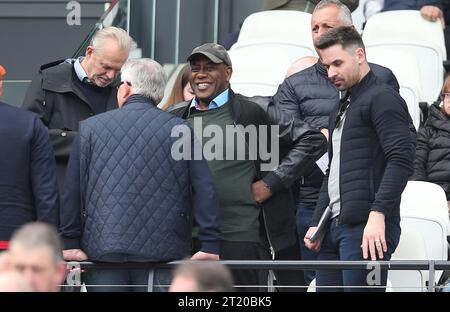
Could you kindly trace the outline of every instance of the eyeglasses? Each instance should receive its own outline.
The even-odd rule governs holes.
[[[119,85],[117,85],[116,89],[117,87],[117,91],[118,90],[122,84],[126,83],[127,85],[131,87],[132,86],[130,82],[123,80],[125,81],[121,81]]]
[[[335,119],[335,129],[339,127],[341,123],[342,119],[343,116],[350,103],[350,98],[348,97],[346,98],[348,99],[343,102],[341,102],[340,106],[339,111]]]
[[[450,93],[444,93],[439,97],[441,97],[441,101],[448,100],[450,100]]]

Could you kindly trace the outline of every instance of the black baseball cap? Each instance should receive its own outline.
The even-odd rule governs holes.
[[[208,59],[217,64],[223,63],[229,66],[232,66],[231,60],[228,54],[226,49],[221,45],[214,43],[207,43],[193,49],[193,50],[187,59],[189,63],[196,54],[201,54],[207,57]]]

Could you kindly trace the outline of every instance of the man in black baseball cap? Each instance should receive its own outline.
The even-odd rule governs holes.
[[[191,101],[182,103],[182,107],[171,112],[193,123],[199,138],[203,145],[204,155],[211,170],[219,197],[219,220],[221,244],[220,256],[221,260],[271,260],[270,247],[274,248],[276,260],[292,260],[299,259],[294,210],[295,206],[289,186],[325,151],[326,143],[325,137],[318,131],[281,113],[272,103],[260,106],[241,95],[235,94],[230,86],[230,80],[232,73],[232,63],[228,54],[223,46],[213,43],[206,43],[194,49],[187,59],[190,64],[189,80],[195,96]],[[253,285],[267,285],[267,275],[257,270],[237,269],[231,271],[237,286],[248,286],[238,291],[257,290]],[[262,154],[250,149],[257,144],[261,150],[269,151],[262,146],[271,146],[270,159],[262,159]],[[276,273],[279,285],[293,285]],[[279,163],[278,167],[265,168],[264,161]],[[304,278],[296,276],[295,272],[289,272],[295,283]],[[271,129],[279,129],[279,135],[273,134]],[[273,137],[274,144],[266,141]],[[236,137],[243,138],[244,142],[235,139]],[[215,129],[212,138],[210,130]],[[281,150],[287,154],[278,155]],[[245,128],[242,133],[235,132]]]

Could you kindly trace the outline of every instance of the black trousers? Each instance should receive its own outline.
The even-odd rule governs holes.
[[[270,260],[271,258],[269,249],[260,243],[248,242],[222,241],[220,255],[221,260]],[[248,292],[267,291],[268,274],[268,270],[231,269],[237,292]]]

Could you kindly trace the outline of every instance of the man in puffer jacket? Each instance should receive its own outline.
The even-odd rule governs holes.
[[[445,191],[450,214],[450,122],[450,78],[447,78],[442,89],[442,106],[434,105],[430,106],[430,113],[424,127],[419,129],[417,141],[416,158],[414,163],[415,171],[412,180],[428,181],[440,185]]]
[[[327,76],[327,69],[319,60],[315,65],[294,74],[283,81],[273,99],[275,105],[301,121],[305,121],[313,127],[321,130],[324,134],[328,136],[328,122],[330,113],[337,107],[340,96],[339,92]],[[315,260],[318,255],[306,248],[302,242],[310,223],[324,176],[323,172],[316,165],[301,178],[300,185],[300,192],[297,207],[297,221],[298,233],[302,255],[302,260]],[[335,0],[322,0],[316,7],[312,15],[311,25],[313,41],[315,41],[324,33],[333,28],[344,26],[353,26],[350,10],[343,4]],[[376,64],[369,63],[371,70],[378,78],[398,91],[399,87],[397,80],[389,69]],[[308,285],[314,277],[314,271],[305,271],[305,283]]]

